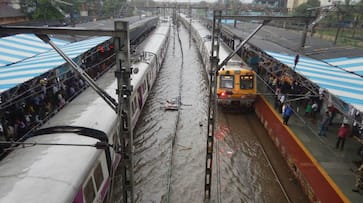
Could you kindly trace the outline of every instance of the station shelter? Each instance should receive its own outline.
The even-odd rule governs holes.
[[[325,91],[327,101],[325,109],[332,105],[342,114],[343,118],[340,122],[350,124],[355,132],[356,132],[354,137],[359,143],[363,144],[363,123],[362,119],[363,109],[363,57],[358,57],[350,58],[346,57],[318,60],[305,56],[299,56],[298,62],[295,67],[295,59],[296,55],[279,52],[265,51],[265,53],[274,59],[286,65],[298,74]]]
[[[6,130],[8,126],[20,126],[15,123],[25,119],[17,119],[29,113],[28,104],[34,104],[33,99],[43,93],[44,91],[46,95],[53,90],[53,94],[49,100],[53,100],[60,93],[57,93],[75,78],[80,78],[59,54],[49,46],[32,34],[19,34],[0,38],[0,94],[1,98],[0,105],[0,116],[3,132],[6,136]],[[83,69],[93,78],[97,78],[110,67],[114,66],[115,60],[112,38],[107,36],[102,36],[98,37],[94,37],[79,41],[71,42],[54,38],[50,39],[69,57]],[[26,131],[15,137],[19,138],[26,133],[29,129],[34,127],[34,109],[31,121],[26,126]],[[53,104],[52,112],[56,112],[59,106]],[[0,137],[0,140],[4,140],[4,137]],[[61,96],[66,97],[63,92]],[[46,116],[39,116],[43,119]],[[36,123],[40,125],[41,121]]]

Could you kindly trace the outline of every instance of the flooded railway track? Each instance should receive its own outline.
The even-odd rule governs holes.
[[[204,67],[199,59],[197,50],[193,44],[189,45],[188,31],[180,25],[179,30],[180,41],[179,42],[177,30],[172,32],[167,55],[162,68],[138,122],[135,134],[134,170],[135,202],[204,202],[204,182],[207,115],[208,87]],[[263,147],[279,177],[284,176],[281,180],[282,185],[287,184],[287,192],[292,202],[308,202],[301,190],[293,190],[300,187],[288,170],[286,164],[269,137],[260,122],[254,114],[246,114],[226,113],[219,110],[218,115],[216,134],[218,141],[218,156],[215,160],[212,187],[212,201],[217,202],[288,202],[263,154]],[[188,105],[183,106],[179,111],[164,111],[163,104],[166,100],[180,95],[183,103]],[[183,61],[181,55],[183,50]]]
[[[282,157],[255,114],[243,112],[239,113],[227,112],[219,109],[218,114],[216,136],[219,148],[215,150],[219,153],[219,159],[215,167],[219,167],[220,180],[218,180],[218,174],[214,175],[215,184],[220,182],[221,192],[220,196],[221,202],[309,202],[298,182],[290,171],[285,161]]]

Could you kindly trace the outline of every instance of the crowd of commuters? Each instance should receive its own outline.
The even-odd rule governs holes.
[[[329,126],[331,126],[337,115],[341,114],[344,119],[337,123],[346,125],[349,129],[349,135],[356,136],[362,138],[363,134],[361,112],[353,108],[349,116],[351,121],[348,120],[334,105],[326,91],[322,88],[307,84],[308,82],[304,79],[292,69],[285,65],[267,56],[262,56],[255,53],[246,51],[243,57],[246,61],[250,61],[249,65],[253,67],[264,82],[266,87],[265,90],[274,96],[274,106],[278,112],[282,114],[285,125],[288,119],[292,114],[290,108],[286,109],[285,106],[293,107],[297,113],[301,113],[308,120],[315,123],[319,123],[318,136],[325,136]],[[298,64],[298,57],[296,57],[294,63]],[[258,61],[257,63],[252,61]]]
[[[267,56],[262,56],[255,53],[246,51],[243,56],[246,61],[249,61],[249,65],[253,67],[264,82],[266,87],[264,93],[274,95],[274,106],[278,112],[282,114],[283,122],[287,125],[289,118],[295,111],[304,117],[304,119],[319,126],[317,130],[319,136],[326,136],[330,125],[333,126],[333,122],[340,124],[345,127],[342,129],[338,128],[338,132],[344,131],[344,129],[348,129],[346,133],[338,133],[336,146],[342,150],[344,149],[344,144],[346,136],[354,136],[362,140],[363,140],[363,131],[361,113],[360,111],[353,109],[348,116],[343,114],[334,106],[327,93],[324,89],[312,85],[308,85],[306,81],[302,78],[292,69]],[[339,122],[336,118],[339,113],[344,118]],[[294,63],[298,64],[298,57],[296,57]],[[351,118],[350,120],[346,119],[346,116]],[[291,106],[294,111],[290,110]]]
[[[60,74],[59,70],[55,69],[44,74],[32,80],[22,84],[16,88],[16,96],[11,96],[13,92],[11,90],[7,92],[2,93],[2,98],[0,118],[0,140],[9,141],[16,141],[25,135],[38,127],[56,113],[67,103],[73,99],[88,86],[79,74],[68,68]],[[97,50],[82,59],[80,67],[85,70],[87,74],[96,79],[114,65],[115,61],[114,52],[112,48]],[[0,147],[0,153],[9,145],[3,143]]]
[[[336,130],[329,130],[329,128],[336,128],[336,123],[339,126],[336,134],[335,148],[341,151],[343,151],[345,143],[347,137],[357,137],[363,144],[363,132],[361,112],[355,109],[351,109],[350,115],[343,115],[334,105],[330,100],[328,94],[321,88],[303,85],[304,80],[299,80],[299,75],[295,72],[294,68],[291,69],[285,65],[271,59],[266,56],[262,57],[252,52],[246,52],[244,58],[252,62],[251,58],[258,58],[260,59],[258,63],[249,63],[263,80],[267,88],[267,92],[274,96],[274,106],[279,113],[281,113],[283,122],[287,126],[289,119],[294,113],[299,114],[299,110],[304,109],[300,113],[307,121],[319,126],[317,130],[319,136],[326,137],[328,130],[331,132]],[[360,147],[359,151],[361,160],[357,162],[358,168],[355,172],[356,176],[356,182],[352,191],[355,192],[359,192],[363,187],[363,147]],[[294,62],[296,67],[299,59],[297,55]],[[337,119],[337,114],[341,114],[342,121]],[[349,121],[346,117],[350,117]]]

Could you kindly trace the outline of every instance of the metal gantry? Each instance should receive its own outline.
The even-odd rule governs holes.
[[[120,35],[114,39],[116,55],[116,63],[117,69],[115,74],[118,79],[118,87],[116,91],[118,98],[119,104],[119,108],[117,109],[119,117],[119,130],[121,157],[121,168],[122,180],[123,202],[134,202],[133,197],[133,150],[133,134],[131,124],[131,101],[130,97],[133,90],[130,77],[132,73],[132,69],[130,63],[130,49],[129,30],[129,26],[128,22],[122,21],[115,21],[115,31]]]
[[[221,24],[221,19],[220,17],[222,12],[220,11],[214,11],[213,24],[212,42],[212,46],[210,58],[211,62],[211,67],[209,70],[209,78],[210,82],[209,91],[208,114],[208,125],[207,134],[206,157],[205,182],[205,188],[204,199],[209,201],[211,197],[212,175],[213,156],[214,140],[215,123],[216,115],[216,90],[217,84],[216,80],[217,68],[219,60],[219,40]]]

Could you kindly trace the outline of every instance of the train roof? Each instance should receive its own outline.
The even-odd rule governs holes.
[[[192,25],[198,34],[203,39],[205,39],[204,44],[205,42],[207,49],[208,47],[209,53],[211,50],[211,32],[198,20],[192,20]],[[252,68],[248,67],[238,55],[234,55],[228,62],[227,64],[231,67],[238,68],[243,68],[250,69]],[[220,64],[225,58],[229,57],[228,56],[232,51],[224,42],[220,41],[220,45],[219,54]]]
[[[62,125],[78,126],[98,129],[108,134],[111,128],[117,120],[117,114],[93,89],[89,88],[75,98],[75,99],[43,125],[42,127],[48,127]],[[117,80],[114,75],[115,69],[111,69],[95,82],[104,90],[117,101],[118,99],[116,94],[117,84]],[[148,37],[153,37],[153,41],[148,39],[140,47],[141,50],[146,50],[154,53],[161,44],[160,40],[165,39],[168,27],[161,25]],[[140,62],[132,65],[135,69],[136,66],[139,70],[137,74],[131,74],[131,84],[136,88],[138,87],[140,80],[147,70],[148,64],[144,62]]]
[[[159,26],[149,35],[147,39],[145,39],[143,43],[142,42],[138,48],[140,52],[139,54],[143,55],[141,60],[138,61],[133,64],[133,68],[138,68],[138,72],[135,74],[134,72],[132,75],[131,85],[133,85],[135,91],[135,89],[137,89],[140,84],[139,81],[143,76],[146,72],[149,65],[150,61],[155,60],[154,54],[158,52],[162,46],[162,42],[166,40],[168,36],[168,34],[170,30],[170,23],[169,21],[167,22],[160,22]]]
[[[160,48],[162,46],[162,42],[168,37],[168,34],[170,30],[170,22],[160,22],[159,26],[150,34],[150,38],[146,39],[140,46],[143,51],[148,52],[156,53]]]
[[[61,125],[78,126],[83,127],[94,128],[102,131],[107,134],[115,123],[117,119],[117,115],[115,111],[92,89],[88,88],[67,105],[59,112],[55,115],[42,126],[42,128]],[[117,82],[114,73],[114,69],[112,69],[107,72],[100,78],[96,82],[100,88],[104,90],[117,101],[117,96],[115,91],[117,87]]]
[[[16,149],[0,162],[0,179],[1,183],[0,190],[0,202],[72,202],[75,194],[79,191],[86,175],[93,164],[100,151],[93,147],[67,146],[46,146],[36,145],[31,147],[21,148]],[[42,126],[43,128],[61,125],[79,126],[98,129],[106,133],[113,131],[117,117],[116,113],[89,87]],[[72,134],[56,133],[52,134],[42,135],[29,138],[25,142],[76,144],[95,144],[98,140],[94,138]],[[97,81],[98,85],[112,96],[115,97],[116,81],[113,70],[111,69]]]
[[[36,145],[34,146],[22,148],[21,146],[13,151],[5,158],[0,163],[0,202],[67,202],[72,202],[74,197],[66,194],[77,194],[85,176],[88,172],[87,170],[97,157],[95,156],[97,151],[94,147],[58,146],[44,146]],[[62,143],[66,143],[73,144],[77,143],[88,144],[95,144],[97,140],[93,138],[71,134],[65,136],[61,134],[49,134],[30,138],[27,142]]]

